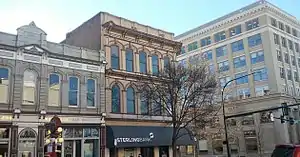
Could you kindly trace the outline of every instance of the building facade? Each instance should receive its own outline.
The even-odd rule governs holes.
[[[103,142],[100,137],[101,133],[101,125],[102,114],[105,110],[105,74],[104,53],[97,51],[84,48],[50,42],[46,40],[47,34],[33,22],[28,25],[23,26],[17,29],[17,35],[0,32],[0,88],[1,114],[0,118],[1,134],[1,143],[0,156],[13,157],[29,156],[44,157],[45,125],[55,115],[59,117],[62,123],[64,141],[62,145],[62,156],[84,156],[91,154],[98,157],[101,151],[100,146]]]
[[[98,50],[105,51],[105,55],[107,63],[106,68],[105,88],[106,108],[106,123],[107,131],[106,142],[107,152],[105,156],[116,156],[120,157],[127,156],[132,156],[137,157],[140,153],[142,156],[155,157],[159,157],[164,154],[172,157],[171,140],[172,130],[168,123],[170,119],[163,110],[152,112],[153,104],[142,98],[142,91],[138,90],[137,83],[141,80],[146,80],[149,76],[153,77],[163,70],[164,66],[175,60],[176,52],[180,51],[181,43],[174,41],[173,38],[174,34],[119,17],[107,13],[101,12],[68,34],[66,38],[63,42],[72,45],[85,47]],[[178,141],[177,145],[187,145],[193,143],[193,139],[187,135]]]
[[[189,66],[203,58],[208,60],[210,70],[216,74],[222,88],[226,82],[238,77],[255,72],[251,75],[234,81],[225,88],[225,99],[227,99],[227,114],[231,114],[264,108],[279,106],[283,102],[295,103],[296,98],[300,97],[299,75],[300,61],[300,24],[299,20],[277,7],[263,0],[261,0],[247,6],[182,34],[175,37],[175,40],[184,43],[181,51],[177,56],[177,60],[185,66]],[[243,119],[233,120],[235,125],[240,124],[237,132],[240,136],[235,151],[242,155],[247,155],[260,153],[268,155],[273,149],[275,144],[286,143],[299,142],[299,139],[291,127],[276,122],[272,123],[264,119],[265,113],[253,115],[245,123]],[[206,139],[200,141],[200,153],[209,154],[225,154],[226,151],[220,143],[224,138],[222,133],[217,133],[210,136],[210,140]],[[259,130],[267,129],[263,135],[258,135]],[[260,137],[264,137],[263,146],[258,142]],[[256,139],[251,143],[247,143],[249,138]],[[215,123],[222,125],[222,119],[221,119]],[[219,144],[215,144],[215,140],[219,140]],[[218,145],[218,150],[215,149],[216,145]]]

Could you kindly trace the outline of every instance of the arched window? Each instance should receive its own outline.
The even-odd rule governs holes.
[[[87,82],[87,106],[90,107],[95,107],[95,98],[96,88],[96,84],[94,79],[88,79]]]
[[[170,58],[166,56],[165,58],[164,56],[164,69],[167,69],[170,63]]]
[[[9,89],[8,91],[9,83],[9,70],[6,68],[2,68],[1,66],[0,71],[0,103],[8,103],[8,95],[9,95],[8,93]]]
[[[132,87],[128,87],[130,88],[127,88],[127,113],[134,114],[135,112],[135,92],[133,88]]]
[[[126,49],[126,71],[131,72],[133,72],[134,68],[133,70],[133,53],[132,49]]]
[[[120,113],[121,108],[120,103],[120,90],[119,86],[115,84],[112,88],[112,105],[111,103],[112,107],[111,105],[112,109],[112,113]]]
[[[23,81],[24,79],[23,86],[23,104],[33,104],[35,103],[36,91],[36,83],[37,79],[36,78],[36,73],[30,70],[26,70],[24,73],[24,77]]]
[[[157,55],[153,55],[152,58],[152,74],[154,75],[158,75],[159,71],[159,60]]]
[[[120,66],[119,60],[120,62],[119,55],[119,47],[115,45],[114,45],[110,47],[111,51],[111,68],[114,69],[120,69],[120,67],[119,64]]]
[[[37,140],[36,142],[37,135],[35,131],[33,129],[29,128],[25,128],[20,132],[18,140],[18,144],[19,142],[18,147],[19,147],[18,152],[19,156],[36,156],[36,146]]]
[[[79,98],[78,100],[79,94],[79,79],[77,77],[73,76],[69,77],[69,106],[78,106]]]
[[[147,96],[146,97],[145,93],[141,93],[140,98],[140,108],[141,114],[147,115],[148,113],[149,115],[149,102]]]
[[[147,54],[144,52],[140,52],[139,55],[139,62],[140,72],[143,73],[147,73]]]
[[[49,80],[49,92],[48,105],[53,106],[59,106],[60,104],[60,90],[61,86],[60,81],[60,76],[58,74],[52,73],[51,75],[50,73]]]

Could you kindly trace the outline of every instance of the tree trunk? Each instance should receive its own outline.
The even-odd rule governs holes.
[[[177,150],[175,142],[175,140],[172,140],[172,151],[173,157],[177,157]]]

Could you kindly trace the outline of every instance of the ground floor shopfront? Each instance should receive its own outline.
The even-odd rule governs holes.
[[[50,122],[51,119],[54,115],[45,116],[43,119],[40,115],[26,115],[22,114],[17,118],[10,115],[0,115],[0,156],[5,157],[44,157],[44,155],[47,150],[45,146],[45,130],[46,132],[45,124]],[[100,122],[102,117],[96,116],[85,116],[81,117],[75,116],[62,116],[58,115],[62,123],[63,132],[62,133],[64,140],[61,146],[61,156],[66,157],[98,157],[102,154],[103,157],[106,149],[100,146],[104,141],[101,141],[101,131],[105,132],[105,128],[101,127]]]
[[[156,126],[107,126],[106,129],[107,139],[106,144],[107,148],[107,152],[106,157],[138,157],[138,155],[142,155],[142,157],[163,157],[164,154],[168,157],[172,157],[172,150],[171,146],[172,140],[172,128],[168,127]],[[177,145],[189,145],[194,144],[194,139],[189,135],[187,131],[183,131],[178,135],[181,136],[177,141]]]

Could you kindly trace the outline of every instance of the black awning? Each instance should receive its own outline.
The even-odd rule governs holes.
[[[165,127],[143,126],[107,126],[107,147],[110,148],[115,147],[113,146],[120,147],[141,147],[162,146],[170,146],[172,143],[172,128],[170,127]],[[186,129],[182,129],[179,134],[180,138],[178,138],[177,143],[179,145],[187,145],[194,144],[194,140]]]

